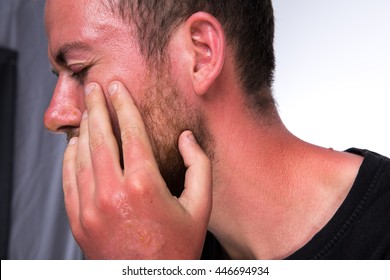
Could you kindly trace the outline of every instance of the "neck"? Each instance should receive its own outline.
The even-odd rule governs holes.
[[[354,156],[314,146],[304,142],[292,135],[283,125],[278,117],[273,124],[261,124],[239,112],[226,112],[224,118],[219,118],[212,129],[215,140],[215,157],[213,161],[213,209],[209,229],[217,238],[230,256],[235,259],[279,259],[287,257],[306,243],[329,221],[345,198],[356,176],[361,159]],[[234,108],[234,106],[225,106],[225,108]]]

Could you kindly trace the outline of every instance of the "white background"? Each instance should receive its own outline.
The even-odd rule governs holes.
[[[273,0],[276,22],[275,47],[277,65],[275,75],[274,92],[283,121],[292,133],[304,140],[322,146],[343,150],[350,147],[367,148],[390,157],[390,1],[386,0]]]
[[[126,261],[1,261],[1,280],[17,280],[21,279],[38,280],[67,280],[72,279],[117,280],[147,280],[166,279],[173,280],[177,279],[184,280],[251,280],[255,279],[274,280],[282,280],[291,279],[308,280],[351,279],[355,280],[378,279],[389,279],[388,261],[384,261],[307,261],[268,261],[270,260],[262,261],[229,261],[211,260],[201,261],[197,260],[187,261],[180,260],[170,261],[139,261],[130,260]],[[141,268],[152,269],[163,269],[161,268],[173,269],[181,267],[183,274],[189,269],[192,271],[200,269],[206,271],[206,275],[180,275],[161,276],[123,275],[123,268],[126,272],[128,267],[135,269]],[[268,267],[268,274],[258,275],[253,275],[236,273],[241,267],[248,268]],[[222,271],[225,267],[228,274],[217,274],[219,267]]]

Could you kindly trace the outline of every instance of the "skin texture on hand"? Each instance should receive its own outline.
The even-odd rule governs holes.
[[[171,195],[161,175],[141,116],[130,95],[122,83],[113,81],[108,88],[108,95],[118,119],[122,146],[120,150],[111,125],[103,90],[97,83],[91,83],[85,87],[85,100],[87,109],[81,122],[79,136],[71,139],[64,155],[63,170],[63,187],[67,212],[73,234],[87,259],[199,259],[202,250],[212,205],[212,194],[211,163],[198,144],[190,131],[184,131],[179,137],[179,148],[187,169],[184,190],[179,199]],[[120,162],[121,156],[119,152],[123,153],[123,169]]]

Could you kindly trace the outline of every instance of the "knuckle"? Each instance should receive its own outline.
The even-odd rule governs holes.
[[[139,128],[136,126],[132,126],[128,125],[130,126],[125,126],[121,128],[121,139],[123,143],[127,143],[132,142],[139,136],[140,132]]]
[[[71,197],[72,196],[73,188],[74,188],[73,184],[69,181],[66,181],[66,179],[63,183],[63,188],[64,198],[66,202],[70,196]]]
[[[131,182],[131,189],[132,193],[138,197],[144,198],[147,197],[151,196],[150,192],[150,188],[147,186],[150,185],[143,180],[135,179]]]
[[[63,160],[63,173],[65,174],[69,173],[70,167],[70,165],[71,167],[74,159],[69,157],[66,153],[67,152],[65,152]]]
[[[198,160],[200,164],[206,168],[211,170],[212,168],[212,164],[210,159],[205,154],[201,154],[200,156],[199,154]]]
[[[121,94],[117,94],[113,95],[112,100],[115,107],[118,112],[125,111],[127,111],[129,108],[129,104],[134,104],[132,101],[130,94],[125,89],[123,86],[119,86],[117,91]]]
[[[95,213],[92,209],[88,208],[84,208],[80,216],[80,224],[86,229],[87,229],[91,230],[95,228],[97,224],[97,219]]]
[[[207,169],[212,170],[212,164],[209,158],[208,157],[205,157],[204,161],[203,159],[203,162],[206,168],[209,168]]]
[[[89,161],[86,159],[80,159],[77,161],[76,168],[76,174],[82,174],[89,169]]]
[[[73,165],[76,160],[75,151],[74,149],[68,146],[65,150],[63,160],[63,173],[66,174],[70,173]]]
[[[96,208],[103,212],[107,212],[111,210],[113,208],[112,206],[113,204],[111,199],[112,195],[106,192],[104,193],[99,193],[95,198],[95,202]]]
[[[141,172],[136,171],[137,175],[136,175],[134,171],[131,177],[128,181],[130,182],[130,188],[133,194],[138,194],[136,195],[143,196],[147,191],[147,190],[145,182],[145,176],[139,176],[139,173]]]
[[[144,164],[138,168],[134,169],[131,173],[127,178],[127,181],[131,184],[130,190],[131,188],[132,193],[140,197],[151,197],[154,190],[161,185],[161,182],[158,180],[159,176],[155,176],[157,171],[153,169],[147,161],[146,164]]]
[[[79,224],[72,220],[69,220],[70,225],[72,232],[72,233],[74,236],[76,240],[80,240],[83,236],[84,235],[84,231],[82,229]]]
[[[92,134],[94,135],[90,137],[89,144],[91,151],[95,151],[100,149],[104,144],[105,140],[105,136],[102,132],[96,131],[96,132]]]
[[[100,96],[97,94],[89,94],[88,96],[87,94],[86,100],[87,106],[89,111],[98,110],[99,110],[100,100]]]

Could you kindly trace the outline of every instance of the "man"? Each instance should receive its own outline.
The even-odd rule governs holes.
[[[390,258],[390,218],[388,214],[389,201],[390,160],[370,152],[357,150],[340,152],[315,146],[298,139],[285,128],[277,112],[271,90],[274,65],[273,42],[273,14],[271,0],[245,1],[134,1],[129,0],[105,1],[83,1],[48,0],[46,6],[46,24],[49,42],[49,56],[58,80],[51,103],[45,115],[45,125],[50,131],[68,133],[69,143],[64,156],[63,185],[68,216],[74,236],[87,258],[114,259],[195,259],[200,257],[207,229],[217,238],[226,256],[235,259],[331,258]]]

